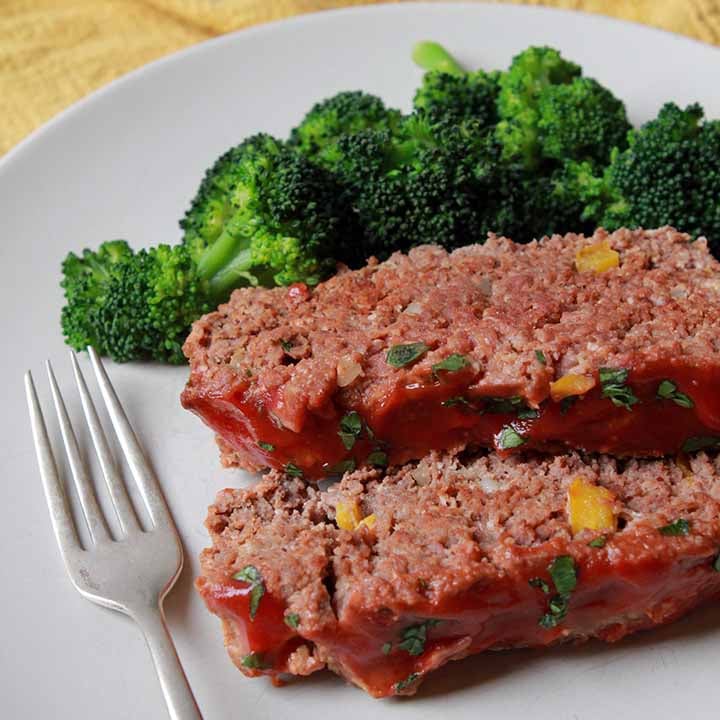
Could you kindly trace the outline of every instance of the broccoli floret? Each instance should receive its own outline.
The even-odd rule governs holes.
[[[192,321],[210,309],[206,284],[199,278],[189,250],[183,246],[172,247],[164,245],[133,253],[125,241],[113,241],[101,245],[97,251],[84,250],[81,258],[70,252],[63,264],[66,304],[62,310],[61,323],[67,343],[79,351],[92,344],[99,352],[121,362],[134,360],[151,359],[178,364],[184,361],[181,348]]]
[[[624,103],[594,79],[582,77],[565,84],[548,86],[540,95],[538,105],[538,131],[541,155],[564,163],[569,158],[579,161],[587,160],[602,164],[608,163],[612,147],[625,147],[627,143],[627,134],[631,127],[627,119]]]
[[[197,261],[199,277],[208,283],[210,294],[218,301],[223,300],[233,288],[245,285],[285,285],[300,281],[315,285],[334,268],[334,261],[354,252],[354,235],[351,212],[334,177],[327,171],[314,165],[300,153],[268,135],[258,134],[223,155],[208,172],[181,225],[185,232],[184,243]]]
[[[498,119],[496,104],[499,89],[498,82],[500,74],[496,72],[487,73],[481,70],[473,72],[465,72],[446,50],[436,43],[423,42],[415,46],[413,56],[417,63],[427,69],[421,85],[415,93],[413,104],[416,112],[424,114],[432,123],[442,122],[455,123],[471,120],[475,122],[479,128],[489,127],[496,124]]]
[[[346,91],[337,94],[314,105],[299,125],[291,131],[289,143],[300,151],[307,157],[318,164],[332,169],[336,161],[337,142],[341,137],[354,134],[367,129],[380,129],[395,130],[402,116],[398,110],[387,108],[381,99],[373,95],[359,91]]]
[[[696,237],[705,234],[715,254],[720,250],[720,121],[703,121],[704,112],[700,105],[694,103],[683,110],[673,103],[667,103],[660,111],[657,117],[629,135],[629,146],[626,150],[614,149],[608,167],[601,173],[593,174],[586,165],[575,168],[579,193],[585,202],[585,216],[610,229],[621,227],[655,227],[671,225]]]

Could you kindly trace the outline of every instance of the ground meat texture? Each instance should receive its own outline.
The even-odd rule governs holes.
[[[386,471],[362,469],[349,474],[324,492],[299,478],[272,472],[251,489],[221,491],[206,520],[213,546],[203,552],[197,587],[211,611],[221,618],[231,659],[248,676],[306,675],[326,666],[376,697],[413,693],[429,672],[448,661],[490,649],[542,646],[597,637],[608,641],[676,619],[700,603],[720,597],[720,461],[701,453],[690,459],[617,461],[604,455],[586,458],[574,453],[548,458],[501,457],[496,453],[469,456],[465,451],[428,455],[424,460]],[[567,493],[578,480],[609,502],[614,520],[606,529],[576,528]],[[251,618],[252,595],[260,596]],[[348,526],[348,509],[355,509],[353,522]]]
[[[423,246],[356,271],[344,271],[313,289],[300,284],[288,288],[236,290],[227,304],[196,322],[184,348],[192,370],[181,401],[220,435],[224,462],[253,470],[292,464],[316,478],[342,461],[366,462],[369,454],[380,450],[395,464],[418,458],[430,450],[472,444],[510,452],[520,447],[562,452],[570,448],[628,456],[657,456],[678,452],[690,438],[720,436],[720,264],[709,255],[705,242],[665,228],[551,237],[522,246],[499,237],[449,253],[437,246]],[[606,244],[620,262],[604,272],[578,269],[578,252]],[[388,362],[388,353],[394,346],[417,344],[406,365]],[[355,435],[341,436],[341,420],[356,411],[362,424]]]

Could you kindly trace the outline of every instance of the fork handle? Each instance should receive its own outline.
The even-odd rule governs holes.
[[[167,705],[169,716],[172,720],[203,720],[199,709],[181,664],[175,647],[167,628],[162,607],[148,608],[139,613],[133,613],[134,618],[140,626],[148,645]]]

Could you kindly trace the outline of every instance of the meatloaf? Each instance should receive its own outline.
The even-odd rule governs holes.
[[[250,490],[222,490],[206,521],[214,544],[202,554],[198,588],[210,610],[221,618],[228,652],[241,671],[250,676],[307,675],[326,666],[376,697],[414,693],[427,673],[449,661],[488,649],[541,646],[596,637],[608,641],[673,620],[700,603],[720,597],[720,461],[701,452],[689,460],[618,460],[605,456],[583,458],[574,452],[550,458],[467,454],[463,452],[432,453],[420,461],[389,470],[365,469],[348,474],[326,492],[298,477],[273,471]]]
[[[657,456],[717,444],[720,433],[720,265],[708,252],[706,241],[664,228],[552,237],[524,245],[492,235],[484,245],[470,245],[449,253],[437,246],[422,246],[381,263],[372,260],[362,270],[342,272],[313,289],[300,284],[288,288],[236,290],[228,303],[197,321],[184,347],[192,371],[181,401],[219,434],[225,462],[251,470],[287,467],[315,478],[329,470],[363,464],[403,463],[433,450],[463,445],[495,448],[504,453],[535,448],[554,452],[579,449],[623,456]]]

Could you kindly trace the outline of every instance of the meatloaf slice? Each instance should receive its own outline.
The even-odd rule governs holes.
[[[229,302],[196,323],[184,347],[192,372],[181,400],[222,437],[225,460],[249,469],[294,465],[313,478],[340,462],[364,463],[372,452],[375,463],[401,463],[437,449],[472,443],[506,452],[518,447],[558,451],[569,448],[636,456],[661,455],[716,443],[720,428],[720,264],[708,254],[707,243],[667,228],[546,238],[523,246],[499,237],[449,253],[437,246],[423,246],[359,270],[342,272],[314,289],[299,284],[289,288],[236,290]]]
[[[324,492],[299,478],[272,472],[250,490],[222,490],[206,521],[214,544],[203,552],[197,587],[211,611],[221,618],[229,656],[247,676],[307,675],[326,666],[376,697],[414,693],[424,676],[445,662],[489,649],[540,646],[595,637],[614,642],[627,634],[674,620],[701,602],[720,597],[720,461],[701,453],[690,460],[630,460],[624,463],[605,456],[586,459],[574,453],[547,459],[434,453],[420,461],[390,470],[356,470]]]

